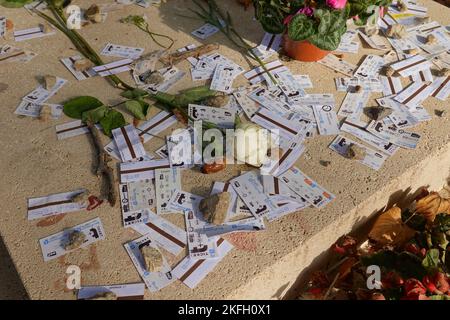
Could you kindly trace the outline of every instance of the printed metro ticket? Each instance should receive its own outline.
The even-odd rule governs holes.
[[[182,168],[188,168],[192,166],[192,139],[190,130],[186,129],[181,130],[177,130],[170,135],[166,136],[168,152],[168,157],[170,165],[173,169],[175,167]]]
[[[354,136],[372,146],[378,150],[390,156],[392,156],[399,148],[399,147],[390,142],[388,142],[376,136],[365,130],[349,124],[345,122],[341,127],[341,131],[348,133]]]
[[[7,21],[6,17],[2,16],[0,16],[0,37],[4,37],[6,33],[6,27]]]
[[[407,77],[417,73],[424,70],[431,68],[431,63],[426,59],[420,55],[416,55],[409,58],[404,59],[398,62],[392,64],[389,66],[393,69],[403,77]]]
[[[213,259],[194,259],[188,256],[185,258],[173,269],[172,274],[191,289],[195,288],[221,261],[231,250],[233,247],[230,243],[222,238],[219,238],[216,243],[217,248],[220,254],[219,258]]]
[[[31,92],[24,97],[23,100],[33,103],[38,104],[42,104],[45,102],[57,93],[67,82],[67,80],[57,77],[56,82],[54,86],[48,90],[46,89],[41,85]]]
[[[383,93],[385,96],[389,96],[393,94],[397,94],[403,90],[402,80],[398,77],[394,77],[380,76],[380,80],[382,84],[383,88]]]
[[[164,214],[171,213],[172,211],[169,206],[169,201],[174,191],[181,188],[181,175],[178,168],[170,168],[166,169],[155,169],[156,200],[156,206],[158,214]]]
[[[143,48],[131,47],[120,45],[109,43],[108,43],[100,53],[102,55],[116,57],[127,58],[135,60],[136,59],[140,57],[144,51],[144,49]]]
[[[348,76],[352,76],[357,68],[356,65],[352,64],[341,59],[332,54],[330,54],[325,57],[317,62],[331,69],[346,75]]]
[[[234,92],[233,95],[243,110],[245,114],[248,118],[252,118],[254,114],[258,111],[261,106],[255,101],[248,97],[247,92],[248,94],[247,90],[243,90]]]
[[[111,131],[113,135],[115,144],[119,152],[122,162],[133,161],[142,158],[146,156],[146,152],[135,128],[133,125],[126,125],[128,126],[118,128]]]
[[[269,197],[263,193],[263,187],[256,172],[251,171],[242,175],[231,180],[230,182],[234,189],[253,215],[257,218],[263,217],[271,211],[276,209],[276,206],[271,202]]]
[[[254,232],[261,231],[266,229],[263,218],[256,218],[253,217],[249,218],[236,221],[226,222],[224,224],[220,225],[206,224],[196,230],[210,238],[227,234],[238,232]]]
[[[450,76],[446,76],[448,77],[441,77],[436,79],[431,86],[432,86],[433,89],[431,95],[432,96],[440,100],[445,101],[448,97],[450,93]]]
[[[229,94],[233,91],[233,82],[237,75],[236,69],[232,66],[227,65],[219,63],[216,68],[214,72],[212,80],[210,86],[211,90],[213,90]]]
[[[281,100],[275,95],[268,90],[264,88],[258,88],[247,95],[253,100],[261,105],[267,109],[282,116],[287,112],[292,111],[291,105]]]
[[[429,97],[433,92],[434,86],[427,83],[420,82],[416,82],[411,84],[399,93],[394,99],[395,100],[409,107],[413,107],[419,105]]]
[[[198,210],[191,210],[189,209],[184,211],[185,220],[188,240],[188,244],[189,254],[190,258],[195,259],[212,259],[220,257],[217,247],[216,243],[218,237],[208,237],[205,233],[201,233],[200,230],[208,223],[200,218]]]
[[[297,168],[296,167],[292,167],[284,173],[279,176],[280,181],[286,184],[289,188],[311,204],[315,207],[320,208],[325,206],[335,198],[335,196],[316,183]]]
[[[158,92],[166,92],[179,81],[184,77],[186,73],[183,71],[173,66],[165,69],[159,72],[163,73],[162,74],[164,79],[163,82],[157,85],[151,85],[143,86],[144,89],[153,94],[155,94]]]
[[[138,134],[143,140],[144,143],[148,142],[158,134],[164,130],[177,123],[177,117],[165,111],[161,111],[150,119],[146,121],[137,128]]]
[[[105,238],[105,234],[103,226],[99,217],[91,220],[76,226],[69,228],[57,233],[39,240],[44,260],[46,262],[50,260],[55,259],[79,248],[83,248]],[[81,246],[75,249],[71,250],[67,250],[64,248],[65,244],[69,241],[70,234],[75,231],[83,233],[85,237],[85,239]]]
[[[306,96],[306,93],[297,81],[292,73],[288,69],[280,72],[273,74],[273,76],[277,82],[278,86],[282,91],[286,97],[288,101],[292,102],[297,101],[298,98]]]
[[[266,69],[260,66],[249,71],[244,74],[244,76],[252,85],[260,83],[264,81],[268,81],[269,86],[273,85],[273,83],[270,79],[267,73],[268,72],[272,75],[282,71],[287,70],[287,67],[283,65],[282,61],[276,60],[266,64]]]
[[[363,62],[362,62],[358,68],[354,73],[354,76],[357,77],[365,78],[378,77],[381,69],[385,63],[383,58],[381,56],[375,55],[367,55]]]
[[[93,77],[97,75],[95,71],[91,68],[85,71],[79,71],[75,70],[74,65],[75,62],[79,60],[83,59],[80,55],[76,55],[66,58],[62,58],[61,61],[64,65],[73,75],[77,80],[81,81]]]
[[[335,111],[332,105],[311,105],[314,112],[315,117],[319,132],[322,135],[334,135],[340,132],[339,126],[339,122]]]
[[[77,295],[77,300],[85,300],[90,299],[98,295],[111,292],[117,297],[117,300],[143,300],[145,292],[145,283],[136,283],[134,284],[122,284],[118,285],[96,286],[83,286],[78,290]]]
[[[379,121],[372,121],[367,128],[368,131],[382,139],[390,142],[398,146],[405,148],[412,149],[416,148],[421,136],[417,133],[405,131],[403,129],[399,129],[394,126],[387,126],[383,123]]]
[[[98,66],[93,67],[93,69],[99,76],[104,77],[124,72],[131,70],[131,69],[130,65],[134,62],[132,61],[134,60],[126,58],[128,59],[123,59],[118,61],[112,62],[104,65]]]
[[[362,77],[348,77],[346,78],[335,78],[335,82],[337,91],[343,91],[345,92],[356,87],[357,86],[361,86],[363,90],[373,92],[382,92],[382,85],[378,77],[360,78]]]
[[[133,229],[142,235],[148,235],[152,239],[162,248],[166,250],[174,255],[177,255],[184,251],[187,246],[187,235],[186,231],[171,223],[167,220],[162,217],[157,215],[151,211],[149,211],[149,218],[147,223],[143,224],[137,224],[132,226],[132,230]]]
[[[133,162],[120,163],[119,171],[120,181],[122,183],[126,183],[143,180],[150,180],[155,178],[155,169],[166,169],[170,168],[169,159],[156,159],[154,160],[149,160],[145,161]]]
[[[228,109],[213,107],[199,105],[193,104],[189,104],[188,109],[188,113],[192,120],[192,121],[196,121],[201,120],[210,122],[215,124],[221,128],[234,128],[235,112]]]
[[[300,123],[291,121],[278,115],[266,109],[262,108],[257,111],[251,119],[255,123],[272,132],[272,133],[289,140],[293,139],[296,135],[299,129],[303,127]]]
[[[281,182],[279,178],[269,175],[262,175],[262,180],[264,189],[264,193],[270,196],[277,196],[277,198],[271,198],[276,200],[278,207],[280,203],[285,202],[283,203],[295,202],[303,207],[309,206],[308,202],[288,187],[285,183]]]
[[[164,256],[164,254],[162,258],[163,264],[161,271],[157,272],[150,272],[145,269],[144,258],[143,258],[140,250],[142,247],[149,246],[155,249],[159,250],[158,245],[153,242],[155,241],[148,236],[149,235],[145,235],[137,239],[124,244],[125,250],[126,250],[136,269],[147,287],[151,292],[155,292],[160,290],[176,280],[172,275],[170,267]]]
[[[58,140],[62,140],[68,138],[84,134],[87,134],[89,131],[87,125],[80,120],[77,120],[55,126],[56,133],[57,137]]]
[[[329,148],[341,155],[346,156],[348,148],[352,145],[356,145],[364,149],[366,153],[364,159],[358,160],[357,161],[375,170],[379,170],[383,165],[385,161],[388,157],[386,155],[371,149],[351,139],[342,136],[339,136],[330,144]]]
[[[199,205],[201,200],[203,200],[203,197],[187,192],[176,189],[173,193],[169,201],[169,208],[173,210],[173,212],[178,212],[183,213],[187,210],[193,211],[197,213],[199,210]]]
[[[52,30],[48,32],[44,32],[44,31],[41,26],[37,26],[39,27],[35,27],[27,29],[14,31],[14,40],[17,42],[28,40],[36,38],[39,38],[47,36],[54,35],[56,32],[51,26]]]
[[[28,220],[32,220],[70,212],[79,211],[85,209],[86,205],[82,203],[74,202],[73,199],[75,197],[86,192],[86,189],[80,189],[70,192],[60,193],[47,196],[34,198],[30,198],[27,200]]]
[[[145,223],[148,221],[148,209],[155,207],[155,188],[153,180],[143,180],[141,181],[132,182],[125,184],[120,184],[119,187],[121,204],[123,221],[124,226],[128,227],[134,224]]]

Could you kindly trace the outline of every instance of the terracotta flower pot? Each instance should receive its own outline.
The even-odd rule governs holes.
[[[289,38],[286,33],[283,38],[283,45],[285,53],[290,57],[296,60],[307,62],[314,62],[320,60],[330,53],[330,51],[323,50],[317,47],[306,40],[304,41],[294,41]]]

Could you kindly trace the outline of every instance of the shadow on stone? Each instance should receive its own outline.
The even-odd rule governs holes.
[[[29,299],[25,289],[22,283],[9,254],[8,251],[3,242],[3,240],[0,236],[0,300],[20,300]]]

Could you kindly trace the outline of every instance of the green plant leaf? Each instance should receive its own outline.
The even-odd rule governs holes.
[[[437,249],[431,249],[429,250],[428,250],[425,257],[422,262],[422,264],[425,268],[431,272],[432,272],[439,268],[440,261],[439,260],[439,250]]]
[[[315,34],[309,38],[309,41],[314,45],[323,50],[332,51],[336,50],[339,46],[341,39],[341,34],[337,31],[332,33],[326,34]]]
[[[445,213],[441,213],[436,216],[434,221],[433,224],[434,228],[436,228],[441,232],[445,233],[449,231],[450,229],[450,215]]]
[[[177,106],[182,107],[186,107],[190,104],[194,104],[195,103],[203,100],[210,97],[215,96],[217,92],[213,90],[210,90],[208,86],[201,86],[189,89],[180,92],[175,98],[174,102]]]
[[[0,6],[6,7],[9,8],[18,8],[22,7],[27,4],[35,0],[0,0]]]
[[[128,90],[121,93],[121,96],[126,98],[129,99],[134,99],[148,95],[148,92],[144,90],[137,88],[136,88],[132,90]]]
[[[88,96],[81,96],[72,99],[66,102],[63,107],[63,112],[69,117],[77,119],[82,119],[82,114],[87,111],[98,108],[98,107],[103,106],[103,103],[94,97]]]
[[[115,110],[109,110],[105,115],[103,119],[99,120],[104,132],[107,136],[111,137],[112,133],[110,132],[114,129],[125,126],[126,122],[122,114],[122,113],[119,112]]]
[[[288,34],[289,38],[295,41],[302,41],[307,39],[314,34],[315,30],[314,29],[314,25],[313,20],[302,14],[294,16],[294,17],[289,24],[288,30]]]
[[[432,295],[434,296],[430,296],[428,297],[432,300],[450,300],[450,296],[446,295]]]
[[[141,100],[130,100],[125,102],[125,107],[136,119],[143,120],[146,118],[149,107],[149,104]]]
[[[94,123],[94,124],[99,122],[104,118],[107,111],[108,111],[108,107],[104,106],[99,106],[101,107],[87,111],[82,114],[82,121],[86,123],[89,122]]]

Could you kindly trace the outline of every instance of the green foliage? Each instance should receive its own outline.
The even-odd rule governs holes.
[[[317,9],[313,16],[320,20],[317,33],[313,34],[309,39],[310,42],[319,48],[323,50],[333,51],[338,48],[341,40],[341,36],[346,32],[346,23],[348,11],[344,10],[333,10]]]
[[[34,0],[0,0],[0,6],[6,7],[9,8],[18,8],[22,7],[27,4],[32,2]]]
[[[380,251],[370,256],[365,256],[361,257],[361,261],[363,265],[367,266],[372,265],[377,265],[384,268],[389,271],[393,270],[397,272],[404,277],[409,278],[414,278],[421,279],[427,274],[427,270],[422,264],[421,259],[414,255],[407,252],[403,252],[399,253],[394,251],[384,250],[385,251]]]
[[[440,262],[439,258],[440,254],[438,249],[431,249],[429,250],[428,250],[425,257],[422,262],[423,267],[430,273],[432,273],[436,272],[439,268]]]
[[[121,93],[121,96],[126,98],[129,99],[134,99],[143,97],[149,95],[147,91],[146,91],[142,89],[136,88],[134,89],[125,91]]]
[[[100,120],[100,123],[102,127],[105,134],[110,137],[112,136],[112,130],[126,125],[126,121],[121,113],[115,110],[109,109],[106,113],[104,117]]]
[[[82,113],[82,121],[86,123],[90,122],[95,124],[96,123],[100,122],[105,116],[108,111],[108,107],[104,106],[99,107]]]
[[[148,112],[149,106],[149,104],[141,100],[130,100],[125,102],[125,107],[136,119],[143,120],[146,118]]]
[[[82,119],[82,114],[87,111],[95,109],[103,105],[103,103],[97,99],[93,97],[89,96],[81,96],[72,99],[66,102],[63,107],[63,112],[69,117],[77,119]]]
[[[294,17],[289,25],[288,34],[290,39],[297,41],[301,41],[305,40],[313,35],[316,31],[314,27],[314,23],[312,19],[308,18],[306,15],[299,14]]]

